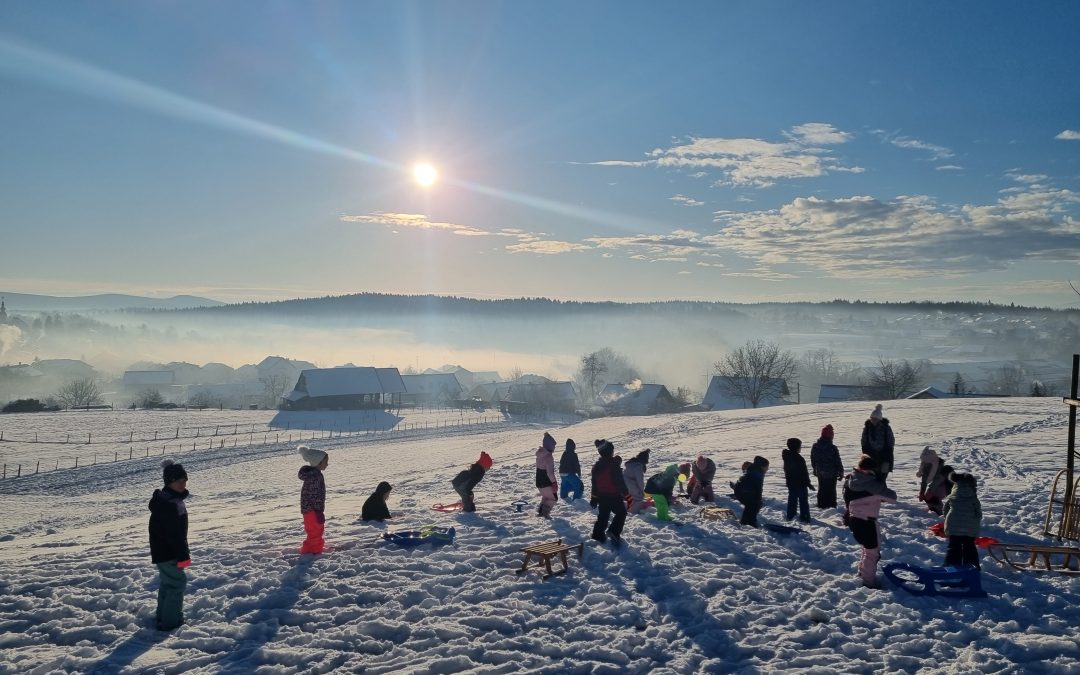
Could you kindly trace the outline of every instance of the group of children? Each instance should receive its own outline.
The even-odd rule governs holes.
[[[863,550],[858,573],[866,586],[877,587],[876,570],[880,556],[878,520],[882,503],[897,501],[897,494],[885,484],[893,465],[893,433],[879,403],[863,426],[862,455],[853,470],[846,475],[831,425],[826,425],[811,450],[811,470],[801,454],[802,440],[790,437],[781,453],[787,490],[787,520],[811,521],[807,493],[814,489],[809,473],[817,477],[817,506],[822,509],[837,508],[837,484],[843,481],[844,521]],[[715,462],[700,454],[693,463],[671,464],[646,479],[651,449],[640,451],[623,466],[611,440],[597,439],[593,442],[599,456],[591,470],[590,506],[598,510],[591,537],[597,541],[620,541],[627,514],[639,514],[651,498],[659,520],[671,520],[669,512],[676,485],[684,481],[691,502],[714,501]],[[154,491],[150,504],[149,536],[152,561],[159,570],[160,583],[155,618],[158,630],[171,631],[183,623],[183,597],[186,584],[185,568],[191,564],[187,541],[187,474],[182,465],[166,459],[162,464],[164,487]],[[944,564],[981,566],[974,540],[979,536],[982,513],[974,475],[955,472],[928,445],[922,452],[916,477],[920,478],[919,498],[931,512],[944,516],[944,532],[949,541]],[[556,471],[553,453],[558,443],[547,431],[536,452],[536,485],[540,498],[537,515],[548,519],[558,500],[582,499],[584,490],[575,442],[568,438]],[[299,551],[303,554],[322,554],[325,550],[325,484],[322,472],[329,466],[327,452],[301,445],[297,449],[306,464],[297,471],[302,484],[300,502],[305,538]],[[769,460],[761,455],[743,464],[741,477],[731,484],[734,498],[744,506],[739,523],[756,527]],[[490,455],[482,451],[478,460],[453,478],[452,486],[460,497],[463,512],[476,511],[474,490],[494,463]],[[383,480],[363,503],[361,519],[380,521],[391,518],[386,501],[393,487]]]

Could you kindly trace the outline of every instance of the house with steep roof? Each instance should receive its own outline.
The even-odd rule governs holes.
[[[454,373],[426,373],[424,374],[409,374],[400,376],[407,390],[401,396],[401,402],[405,404],[421,405],[426,404],[448,404],[460,398],[464,388]]]
[[[727,376],[713,375],[702,402],[703,407],[711,411],[750,408],[755,407],[748,400],[734,392],[753,382],[735,382],[735,380],[747,380],[751,378],[734,378]],[[765,407],[790,404],[782,397],[790,394],[786,381],[781,378],[770,378],[767,389],[769,393],[760,399],[756,407]]]
[[[301,372],[293,389],[282,397],[282,408],[294,410],[343,410],[381,408],[400,403],[400,396],[406,392],[406,387],[397,368],[355,367],[305,369]]]
[[[649,415],[670,412],[677,409],[680,404],[663,384],[625,384],[613,383],[605,386],[595,399],[594,404],[604,409],[605,413],[612,415]]]

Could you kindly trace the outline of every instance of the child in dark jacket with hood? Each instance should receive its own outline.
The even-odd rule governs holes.
[[[473,491],[475,487],[483,478],[494,462],[488,453],[482,451],[478,460],[467,469],[458,473],[452,481],[452,485],[462,500],[462,511],[467,512],[475,512],[475,504]]]
[[[190,495],[186,489],[187,475],[182,465],[167,459],[162,462],[164,487],[154,491],[148,506],[151,513],[149,521],[149,539],[152,561],[159,569],[159,587],[155,617],[157,630],[170,631],[184,623],[183,600],[187,580],[185,570],[191,563],[187,539],[188,515],[184,500]]]
[[[975,545],[975,538],[979,536],[982,516],[981,505],[976,493],[977,481],[973,475],[966,473],[951,473],[952,490],[943,505],[944,519],[944,531],[948,539],[948,547],[945,559],[945,566],[962,565],[971,565],[981,569],[978,551]]]
[[[623,499],[627,491],[619,458],[614,455],[614,445],[605,439],[599,439],[594,442],[600,457],[591,470],[591,487],[590,506],[599,507],[598,516],[591,535],[594,540],[605,542],[609,536],[617,543],[621,541],[621,534],[626,517],[626,505]]]
[[[538,517],[549,518],[551,511],[558,500],[557,484],[553,451],[557,445],[556,440],[549,433],[545,432],[540,446],[536,452],[536,476],[535,481],[541,501],[538,510]]]
[[[863,454],[870,456],[876,465],[875,473],[884,482],[894,466],[894,452],[895,438],[888,419],[883,417],[883,405],[878,403],[865,423],[861,438],[861,447]]]
[[[800,453],[802,441],[798,438],[789,438],[786,443],[786,447],[782,452],[783,465],[786,485],[788,492],[786,519],[790,522],[795,516],[797,503],[798,506],[799,518],[800,522],[810,522],[808,499],[808,490],[813,489],[809,476],[805,460]]]
[[[298,477],[303,483],[300,503],[306,537],[300,549],[300,554],[322,554],[325,549],[324,533],[325,523],[325,482],[322,472],[328,467],[328,453],[302,445],[296,449],[307,464],[298,470]]]
[[[668,511],[669,506],[673,500],[673,493],[679,474],[679,469],[677,465],[671,464],[662,472],[650,477],[645,486],[645,494],[652,496],[657,512],[657,520],[668,521],[672,520]]]
[[[572,500],[582,498],[584,492],[584,488],[581,478],[581,468],[579,459],[576,453],[576,445],[573,439],[567,438],[565,445],[565,450],[561,456],[559,464],[560,484],[560,497],[564,500]]]
[[[821,431],[820,438],[813,446],[811,452],[811,464],[812,472],[818,478],[817,505],[819,509],[837,508],[837,497],[836,486],[843,478],[845,473],[843,464],[838,448],[833,442],[834,430],[832,425],[828,424]]]
[[[361,518],[365,521],[383,521],[392,517],[390,513],[386,502],[392,487],[387,481],[380,482],[375,490],[363,504]]]
[[[740,520],[740,524],[758,527],[757,517],[762,505],[763,482],[765,474],[769,467],[769,460],[761,456],[755,456],[753,462],[744,464],[744,473],[737,481],[730,484],[733,489],[735,498],[744,505],[744,510]]]

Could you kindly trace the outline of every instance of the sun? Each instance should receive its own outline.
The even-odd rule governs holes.
[[[432,164],[426,163],[419,163],[414,166],[413,171],[413,175],[418,184],[424,187],[430,187],[435,183],[438,177],[438,171]]]

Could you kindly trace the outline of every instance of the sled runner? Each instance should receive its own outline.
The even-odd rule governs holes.
[[[564,544],[561,538],[554,541],[540,543],[531,545],[520,550],[526,554],[521,568],[515,571],[519,575],[527,571],[531,557],[536,557],[538,566],[542,565],[547,570],[542,579],[547,579],[555,575],[565,574],[568,568],[567,552],[576,548],[580,560],[583,554],[583,543],[573,544]],[[551,560],[557,554],[560,558],[563,568],[557,572],[552,572]]]
[[[803,532],[801,528],[771,523],[764,522],[760,524],[761,528],[784,535]]]
[[[998,542],[990,545],[987,550],[996,561],[1022,571],[1055,571],[1067,574],[1080,574],[1080,548],[1072,547],[1031,544],[1011,544]]]
[[[447,504],[434,504],[431,508],[436,511],[443,512],[448,512],[446,513],[461,511],[463,508],[463,504],[459,500],[459,502]]]
[[[438,545],[454,542],[455,532],[454,527],[438,527],[430,525],[414,531],[393,531],[385,532],[382,536],[383,540],[402,546],[411,547],[427,543]]]
[[[883,572],[895,585],[914,595],[927,596],[933,595],[966,598],[985,598],[988,594],[981,588],[981,573],[979,569],[970,565],[939,567],[922,567],[905,563],[890,563],[884,567]]]

